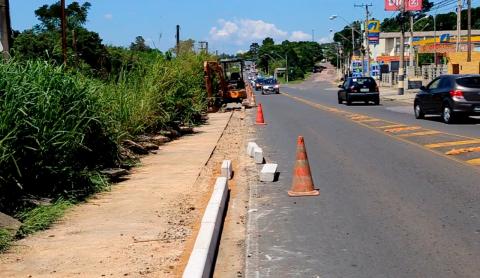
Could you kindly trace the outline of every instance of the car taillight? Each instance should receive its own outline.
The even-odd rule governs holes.
[[[351,86],[350,88],[352,92],[357,92],[357,89],[356,91],[355,86]]]
[[[379,87],[378,86],[379,85],[375,86],[375,92],[379,92]]]
[[[461,90],[453,90],[449,92],[451,97],[459,99],[463,99],[464,98],[463,93]]]

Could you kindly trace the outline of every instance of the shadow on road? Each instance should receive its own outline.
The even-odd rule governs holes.
[[[455,125],[479,125],[480,123],[480,118],[464,117],[458,119],[453,123],[451,124]],[[443,122],[441,117],[439,116],[425,116],[425,118],[424,120],[435,122]]]

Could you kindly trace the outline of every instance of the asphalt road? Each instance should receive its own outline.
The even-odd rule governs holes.
[[[434,119],[419,121],[414,119],[409,107],[398,103],[386,103],[381,106],[356,105],[349,107],[337,104],[336,93],[329,82],[293,88],[282,88],[288,95],[257,95],[257,101],[263,104],[267,125],[258,127],[256,141],[264,150],[267,162],[279,163],[280,179],[273,183],[259,183],[251,187],[251,194],[247,241],[247,277],[480,277],[480,171],[476,167],[461,161],[480,157],[480,152],[466,153],[461,159],[452,159],[443,152],[453,146],[424,146],[446,141],[458,141],[457,135],[480,137],[478,122],[474,119],[458,125],[447,126]],[[320,196],[295,198],[286,196],[290,188],[298,134],[304,136],[315,186],[320,190]],[[407,140],[400,136],[414,130],[386,132],[374,124],[376,119],[440,132],[437,134]],[[359,113],[372,121],[360,123]],[[301,97],[302,101],[291,97]]]

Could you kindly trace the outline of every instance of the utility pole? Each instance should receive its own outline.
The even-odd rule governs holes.
[[[208,55],[208,42],[206,41],[200,41],[199,44],[200,44],[199,49],[200,47],[200,52],[207,53]]]
[[[462,0],[458,0],[457,7],[457,30],[456,47],[456,52],[459,52],[460,50],[461,32],[461,18],[462,4]]]
[[[1,43],[3,47],[2,51],[4,59],[8,59],[10,57],[9,52],[10,52],[11,40],[11,25],[10,21],[9,4],[9,0],[0,0],[0,31]]]
[[[370,49],[369,45],[368,36],[369,32],[368,31],[369,11],[369,7],[373,6],[371,5],[373,4],[364,4],[360,5],[354,5],[354,7],[359,7],[363,8],[364,6],[366,13],[366,20],[364,25],[365,27],[365,44],[367,60],[367,67],[366,71],[365,76],[370,76]],[[364,60],[362,60],[362,68],[363,66]]]
[[[467,38],[468,36],[467,43],[468,45],[467,62],[471,62],[472,55],[471,38],[471,0],[467,0],[468,9],[467,16],[468,31]]]
[[[65,0],[61,0],[61,28],[62,44],[63,62],[66,67],[67,64],[67,50],[66,31],[66,24],[65,5]]]
[[[405,36],[404,20],[405,14],[405,0],[401,0],[400,13],[401,13],[400,20],[401,20],[400,25],[401,29],[400,44],[400,52],[399,63],[398,82],[398,95],[403,95],[404,93],[404,62],[405,46],[404,48]]]
[[[180,25],[176,25],[176,56],[178,57],[180,54]]]
[[[414,27],[414,18],[413,13],[410,13],[410,31],[409,50],[409,67],[414,69],[414,59],[415,53],[413,45]]]
[[[437,60],[437,50],[436,48],[437,44],[436,39],[437,41],[437,36],[436,21],[436,17],[437,15],[436,12],[433,19],[434,23],[434,55],[435,71],[437,68],[438,63]]]

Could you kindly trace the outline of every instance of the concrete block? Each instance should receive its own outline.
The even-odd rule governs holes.
[[[263,152],[262,148],[258,147],[254,148],[254,159],[255,163],[259,164],[263,164],[264,161]]]
[[[254,153],[253,152],[256,146],[257,147],[259,146],[254,142],[249,142],[247,148],[247,154],[251,157],[253,157]]]
[[[227,179],[231,179],[232,177],[232,164],[231,160],[225,160],[222,162],[221,171],[221,175],[222,177],[226,177]]]
[[[279,164],[265,164],[262,169],[260,173],[260,181],[268,182],[272,182],[274,181],[278,165]]]

